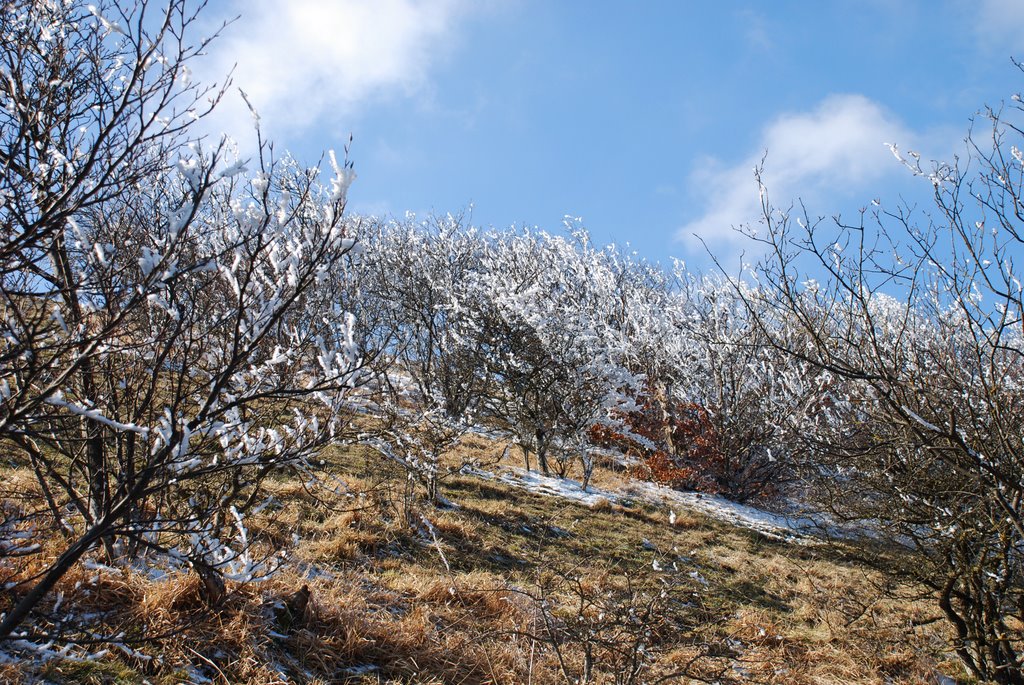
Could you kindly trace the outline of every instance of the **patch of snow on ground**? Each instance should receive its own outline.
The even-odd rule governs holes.
[[[464,472],[486,479],[499,481],[528,491],[575,501],[592,507],[603,501],[614,503],[625,503],[632,499],[652,504],[693,511],[724,522],[756,531],[768,537],[796,542],[809,542],[814,535],[821,532],[820,524],[808,517],[792,517],[772,513],[747,505],[736,503],[722,497],[692,492],[683,492],[653,483],[640,481],[634,482],[621,491],[604,490],[592,487],[583,490],[579,481],[547,476],[518,467],[504,466],[496,472],[467,468]],[[666,513],[666,526],[669,519]]]
[[[753,530],[772,538],[801,542],[821,531],[819,524],[809,517],[794,517],[768,512],[749,505],[740,504],[719,496],[693,492],[684,492],[649,482],[638,481],[627,487],[629,492],[635,493],[638,498],[654,503],[663,503],[669,506],[698,512],[714,519]]]
[[[506,466],[495,472],[472,468],[465,468],[463,472],[490,480],[496,480],[532,492],[554,496],[579,502],[588,506],[594,506],[604,501],[617,502],[622,495],[592,487],[583,490],[580,481],[546,476],[532,471],[528,472],[518,467]]]

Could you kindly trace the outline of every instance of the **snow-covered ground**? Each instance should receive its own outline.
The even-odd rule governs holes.
[[[754,530],[769,537],[804,543],[810,541],[817,534],[821,533],[822,529],[818,522],[806,516],[787,516],[766,511],[755,507],[734,502],[720,496],[691,492],[683,492],[650,482],[638,481],[626,487],[628,492],[637,492],[642,499],[655,502],[661,502],[673,510],[690,510],[733,525]]]
[[[666,524],[673,512],[692,511],[738,526],[754,530],[768,537],[802,543],[810,542],[822,528],[813,520],[806,517],[790,517],[765,511],[754,507],[733,502],[722,497],[691,492],[682,492],[653,483],[637,481],[620,490],[606,490],[590,486],[584,491],[578,481],[545,476],[532,471],[528,472],[519,467],[502,466],[496,471],[465,468],[464,472],[486,479],[499,481],[528,491],[575,501],[588,506],[595,506],[604,501],[620,504],[639,501],[666,507]]]
[[[502,466],[496,471],[490,471],[468,467],[463,469],[463,473],[468,473],[489,480],[496,480],[512,486],[534,492],[576,501],[589,506],[594,506],[606,501],[614,503],[625,497],[623,494],[591,487],[583,490],[579,481],[549,477],[533,471],[528,472],[521,468],[510,466]]]

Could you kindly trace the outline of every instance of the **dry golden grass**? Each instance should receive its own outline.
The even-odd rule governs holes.
[[[613,682],[626,657],[620,652],[637,626],[610,617],[642,614],[647,605],[655,608],[642,626],[649,663],[638,682],[667,677],[667,682],[774,683],[931,683],[938,671],[962,677],[930,603],[894,598],[892,583],[824,546],[792,546],[679,510],[672,526],[666,509],[640,503],[585,507],[460,474],[446,478],[442,491],[458,507],[438,510],[410,497],[399,468],[364,452],[332,450],[325,456],[349,485],[349,495],[314,498],[293,481],[279,480],[268,485],[280,505],[248,521],[250,532],[266,553],[287,549],[293,563],[267,582],[231,586],[223,603],[210,608],[195,574],[174,571],[159,579],[127,568],[111,571],[75,567],[59,585],[63,613],[93,614],[90,631],[156,639],[132,643],[133,655],[117,650],[95,663],[0,664],[0,682],[120,682],[181,683],[197,671],[217,683],[563,683],[580,677],[587,643],[596,661],[593,682]],[[505,446],[471,435],[452,456],[453,463],[499,456]],[[7,572],[27,575],[61,549],[56,538],[42,541],[48,554]],[[618,490],[627,485],[622,472],[599,470],[593,482]],[[52,609],[56,593],[41,608]]]
[[[676,514],[674,522],[670,524],[675,528],[681,530],[692,530],[700,528],[703,524],[703,520],[700,516],[686,512]]]

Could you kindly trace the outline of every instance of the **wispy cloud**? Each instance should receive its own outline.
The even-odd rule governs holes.
[[[1019,60],[1024,59],[1024,33],[1020,30],[1024,22],[1024,3],[1019,0],[969,0],[969,11],[974,11],[975,33],[983,46],[1005,58],[1004,53],[1008,53]]]
[[[259,112],[262,126],[274,137],[299,134],[315,125],[329,125],[371,99],[395,95],[410,97],[425,91],[432,67],[449,52],[456,40],[458,22],[468,9],[465,0],[376,0],[367,3],[360,0],[288,0],[236,0],[234,6],[240,16],[211,47],[211,55],[202,66],[201,77],[206,81],[219,80],[234,67],[234,86],[210,125],[238,137],[251,127],[251,116],[236,90],[242,89]]]
[[[920,145],[924,138],[909,129],[895,116],[877,103],[860,94],[829,95],[811,111],[785,114],[766,126],[761,134],[757,148],[736,164],[728,165],[717,159],[708,159],[691,177],[692,195],[706,200],[700,216],[677,231],[677,238],[691,248],[700,248],[701,239],[717,254],[732,254],[746,241],[735,227],[756,224],[760,217],[760,201],[753,170],[764,160],[763,178],[772,196],[782,205],[797,197],[809,201],[811,207],[862,192],[866,201],[870,192],[877,192],[880,178],[906,173],[884,144],[897,142],[903,150]]]
[[[766,17],[762,13],[750,8],[744,8],[737,11],[735,15],[745,36],[747,45],[758,48],[763,51],[776,49],[775,42],[772,38]]]

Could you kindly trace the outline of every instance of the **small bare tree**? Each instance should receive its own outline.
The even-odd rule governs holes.
[[[521,591],[531,602],[536,611],[529,621],[515,632],[550,648],[566,685],[612,682],[618,685],[630,685],[640,682],[671,682],[687,674],[685,670],[666,674],[654,672],[653,666],[666,645],[673,644],[689,630],[688,620],[691,603],[683,599],[687,582],[682,579],[622,577],[587,577],[578,568],[567,572],[546,570],[538,576],[535,589]]]

